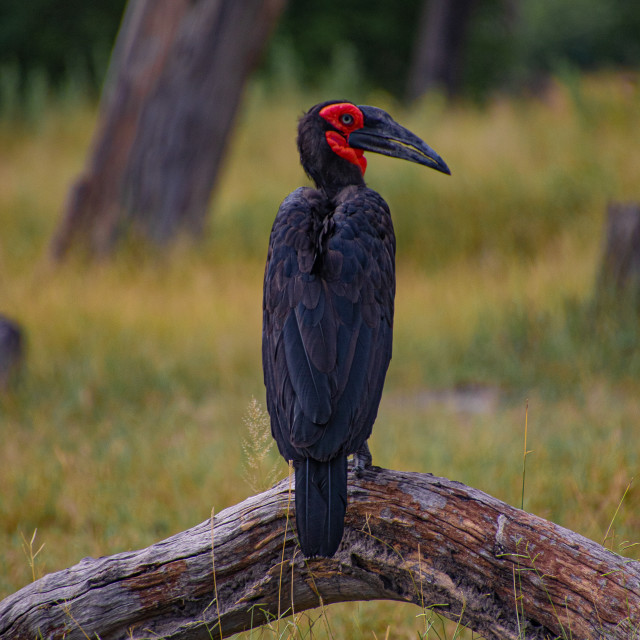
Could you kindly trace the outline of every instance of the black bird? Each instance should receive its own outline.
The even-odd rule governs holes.
[[[367,443],[377,414],[386,372],[391,358],[395,287],[395,239],[389,207],[379,194],[365,186],[366,150],[408,160],[451,174],[447,166],[435,151],[379,108],[332,100],[313,107],[300,119],[297,140],[302,166],[317,188],[300,187],[282,202],[271,232],[264,280],[262,349],[265,387],[272,432],[282,456],[294,464],[297,533],[305,557],[334,555],[342,539],[347,499],[347,456],[355,454],[356,472],[372,463]]]

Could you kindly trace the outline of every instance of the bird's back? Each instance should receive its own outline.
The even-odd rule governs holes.
[[[289,195],[281,205],[272,230],[264,281],[263,324],[263,366],[272,433],[284,458],[294,462],[297,532],[306,557],[334,555],[342,538],[347,501],[347,456],[365,447],[376,416],[391,352],[395,283],[395,240],[388,207],[379,195],[362,185],[344,188],[331,200],[322,191],[302,188]]]
[[[364,186],[352,186],[342,190],[331,201],[320,191],[302,187],[289,195],[281,205],[272,230],[264,283],[263,360],[268,407],[271,417],[273,434],[283,456],[296,462],[308,457],[321,460],[356,452],[368,438],[376,416],[386,372],[391,356],[395,284],[395,240],[388,206],[378,194]]]

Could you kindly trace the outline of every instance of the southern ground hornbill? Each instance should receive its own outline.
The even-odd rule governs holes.
[[[342,539],[347,499],[347,456],[355,454],[355,472],[372,463],[367,443],[376,417],[387,369],[391,358],[395,286],[395,238],[389,208],[380,195],[365,185],[366,150],[419,163],[449,174],[447,166],[435,151],[379,108],[332,100],[312,107],[300,120],[297,140],[302,166],[317,188],[300,187],[282,202],[271,232],[264,282],[262,351],[265,385],[272,432],[282,456],[294,464],[297,531],[303,554],[308,557],[334,555]]]

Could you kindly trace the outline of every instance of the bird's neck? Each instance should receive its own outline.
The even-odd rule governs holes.
[[[341,162],[333,164],[325,168],[325,170],[312,176],[317,188],[323,192],[332,201],[338,193],[347,187],[352,186],[365,186],[364,178],[359,168],[344,161]]]

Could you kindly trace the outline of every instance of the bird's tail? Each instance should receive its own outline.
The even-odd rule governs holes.
[[[304,556],[309,557],[319,556],[330,557],[334,555],[342,539],[347,501],[347,457],[343,455],[328,461],[319,461],[307,458],[295,469],[295,487],[296,519],[298,535]]]

